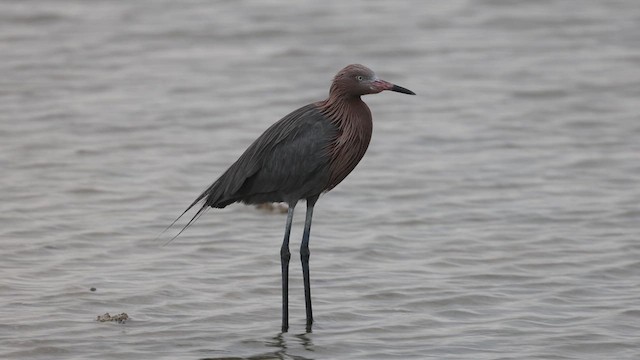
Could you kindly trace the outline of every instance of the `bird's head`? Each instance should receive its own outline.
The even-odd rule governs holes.
[[[331,88],[331,93],[335,93],[344,96],[351,96],[355,97],[368,94],[375,94],[383,91],[388,90],[411,95],[415,95],[415,93],[405,88],[388,82],[378,78],[374,72],[365,66],[358,64],[351,64],[339,71],[334,78]]]

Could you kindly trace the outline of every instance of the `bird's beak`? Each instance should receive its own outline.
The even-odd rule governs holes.
[[[412,91],[410,90],[400,86],[393,84],[391,85],[393,85],[391,89],[389,90],[396,92],[412,95],[417,95]]]
[[[379,91],[387,90],[412,95],[416,95],[413,91],[397,85],[388,82],[380,79],[378,79],[374,81],[375,86],[381,90]]]

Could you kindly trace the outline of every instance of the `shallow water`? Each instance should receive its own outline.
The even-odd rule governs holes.
[[[640,157],[640,8],[635,1],[328,1],[291,6],[286,0],[221,2],[199,1],[7,1],[0,3],[0,196],[0,359],[529,359],[640,359]],[[367,155],[349,178],[317,203],[311,240],[311,277],[316,322],[312,333],[305,334],[302,279],[297,252],[304,212],[301,204],[294,223],[290,299],[290,333],[280,334],[279,249],[286,216],[240,205],[210,211],[168,247],[162,245],[173,233],[155,237],[269,125],[294,108],[325,97],[331,77],[345,64],[364,62],[388,80],[416,91],[417,97],[386,93],[365,98],[374,115],[374,136]],[[126,324],[94,321],[105,312],[129,314]]]

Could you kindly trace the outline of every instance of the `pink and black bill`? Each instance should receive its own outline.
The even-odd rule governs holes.
[[[387,90],[411,95],[416,95],[414,92],[408,89],[380,79],[374,79],[372,83],[374,87],[378,89],[378,92],[385,90]]]

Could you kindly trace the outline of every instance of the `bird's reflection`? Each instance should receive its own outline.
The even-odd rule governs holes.
[[[199,360],[283,360],[287,359],[302,360],[313,360],[313,358],[297,355],[290,354],[288,351],[289,348],[287,340],[292,341],[299,342],[306,351],[314,351],[314,345],[311,338],[308,333],[294,335],[288,339],[284,335],[284,333],[279,333],[265,342],[265,346],[276,348],[277,350],[272,352],[268,352],[247,357],[226,357],[204,358]]]
[[[308,333],[298,334],[300,335],[295,335],[296,338],[300,339],[300,343],[304,348],[305,350],[310,351],[314,351],[314,345],[310,336],[309,335],[310,331],[306,332]]]

